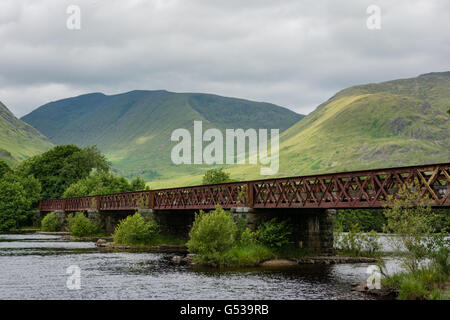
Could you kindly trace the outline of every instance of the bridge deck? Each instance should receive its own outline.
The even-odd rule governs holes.
[[[218,204],[224,208],[242,207],[261,208],[380,208],[386,205],[389,195],[395,195],[401,186],[413,182],[416,178],[424,188],[424,192],[432,199],[434,207],[450,207],[450,163],[381,169],[281,178],[209,185],[153,190],[64,199],[42,200],[38,209],[45,212],[58,210],[69,211],[99,210],[104,211],[134,210],[144,208],[159,210],[202,209],[212,209]]]

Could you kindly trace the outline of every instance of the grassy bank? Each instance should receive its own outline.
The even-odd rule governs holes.
[[[224,268],[233,267],[254,267],[259,265],[265,261],[275,259],[295,259],[307,257],[315,255],[302,248],[296,248],[293,246],[289,246],[282,248],[272,248],[259,244],[253,244],[246,246],[234,246],[223,251],[206,254],[199,254],[194,257],[194,262],[200,265],[205,266]]]
[[[434,266],[429,266],[414,272],[405,272],[393,275],[382,279],[382,285],[387,287],[394,288],[398,293],[398,300],[450,300],[450,280],[449,275],[441,271]]]

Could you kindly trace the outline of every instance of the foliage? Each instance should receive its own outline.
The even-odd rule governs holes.
[[[382,246],[379,242],[379,235],[374,231],[367,232],[363,232],[358,224],[354,224],[347,233],[344,233],[340,227],[336,227],[334,240],[335,242],[334,246],[340,250],[341,250],[343,254],[353,256],[374,256],[379,255],[381,250]]]
[[[396,198],[390,196],[388,200],[389,204],[385,210],[385,214],[388,220],[386,230],[395,233],[396,237],[392,237],[392,243],[399,253],[405,249],[401,256],[404,266],[411,272],[417,271],[424,260],[433,256],[439,248],[443,246],[445,241],[445,233],[436,233],[436,216],[431,209],[431,199],[427,196],[423,196],[423,188],[416,180],[414,183],[401,186]]]
[[[125,220],[121,220],[115,229],[113,236],[115,243],[120,244],[138,245],[143,244],[149,244],[159,235],[160,229],[157,223],[153,221],[148,221],[138,213],[133,214],[135,215],[129,216]]]
[[[148,190],[148,188],[143,178],[139,177],[136,177],[130,181],[130,185],[129,190],[131,191],[135,191]]]
[[[264,245],[271,248],[279,248],[289,243],[289,237],[292,233],[292,226],[286,221],[282,221],[280,222],[275,218],[264,223],[259,226],[256,232],[256,236],[259,242]]]
[[[92,196],[97,195],[144,190],[145,188],[145,182],[139,177],[129,182],[126,178],[118,176],[110,172],[103,172],[95,171],[88,176],[82,179],[69,186],[64,193],[62,197],[66,198],[84,196]]]
[[[189,251],[203,255],[213,254],[219,252],[221,252],[232,247],[235,241],[234,237],[236,233],[237,228],[230,213],[217,206],[214,211],[207,213],[201,211],[195,215],[194,223],[189,234],[190,238],[187,244]]]
[[[103,172],[109,171],[109,164],[104,157],[95,146],[82,149],[74,145],[60,145],[46,152],[23,161],[16,167],[16,171],[24,176],[32,175],[40,181],[42,188],[42,195],[43,199],[54,198],[59,198],[70,185],[88,176],[93,169]]]
[[[252,244],[254,245],[242,246],[234,246],[221,252],[217,251],[195,256],[195,262],[203,265],[207,265],[215,267],[251,267],[259,265],[262,262],[274,258],[274,255],[270,249],[260,244]]]
[[[246,267],[255,266],[266,260],[274,258],[298,258],[310,254],[304,249],[297,248],[289,244],[288,238],[291,233],[291,226],[286,222],[279,222],[273,219],[265,223],[266,227],[260,227],[257,232],[253,232],[246,226],[247,222],[245,219],[237,219],[234,222],[231,213],[225,211],[217,206],[215,211],[208,213],[201,212],[196,215],[194,223],[190,233],[190,239],[187,244],[190,252],[197,253],[194,261],[200,264],[217,267]],[[262,243],[261,239],[267,242]]]
[[[12,171],[11,169],[6,162],[0,159],[0,180],[5,174],[10,173],[12,173]]]
[[[61,230],[61,226],[58,218],[56,214],[57,213],[51,212],[44,217],[41,222],[41,230],[47,232],[56,232]]]
[[[399,300],[418,300],[429,299],[433,300],[438,299],[449,299],[450,297],[448,290],[446,289],[446,285],[449,280],[449,274],[441,271],[433,262],[427,266],[412,272],[405,272],[394,274],[382,279],[382,285],[389,287],[396,288],[399,294],[398,297]]]
[[[20,226],[31,222],[32,210],[39,199],[41,190],[39,182],[31,176],[27,177],[18,176],[11,171],[4,174],[0,181],[0,230],[9,230],[13,228],[19,228]]]
[[[88,237],[96,235],[100,232],[100,228],[98,223],[92,221],[85,216],[83,212],[78,212],[74,214],[69,214],[67,218],[69,230],[72,236],[79,237]]]
[[[373,230],[378,232],[382,232],[387,220],[382,211],[383,210],[365,209],[343,209],[338,211],[334,221],[335,225],[342,229],[342,231],[346,232],[350,230],[352,226],[356,224],[360,227],[362,231],[369,231]]]
[[[207,171],[203,177],[202,182],[202,184],[207,185],[212,184],[216,184],[229,182],[233,181],[230,178],[230,174],[225,172],[222,168],[218,169],[212,169]]]
[[[244,247],[249,246],[255,245],[258,242],[256,233],[252,231],[248,228],[244,228],[246,229],[241,233],[239,240],[239,245]]]
[[[247,219],[243,218],[240,216],[234,219],[234,221],[236,226],[236,230],[234,235],[233,235],[235,243],[239,243],[243,234],[247,227]]]

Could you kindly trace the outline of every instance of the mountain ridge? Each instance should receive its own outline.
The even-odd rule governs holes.
[[[170,149],[175,145],[170,140],[172,131],[179,128],[192,129],[194,120],[202,121],[204,129],[215,128],[222,130],[229,128],[255,129],[264,128],[276,128],[284,131],[303,117],[286,108],[268,103],[201,93],[174,93],[163,90],[135,90],[115,95],[89,94],[61,100],[43,105],[21,119],[41,130],[54,144],[75,144],[80,146],[97,145],[110,159],[116,171],[130,178],[139,175],[147,179],[169,175],[179,176],[203,172],[204,167],[195,168],[191,166],[175,167],[171,164]]]
[[[16,162],[48,150],[52,145],[48,139],[34,128],[28,124],[15,117],[13,113],[0,101],[0,159],[5,160],[10,166]]]

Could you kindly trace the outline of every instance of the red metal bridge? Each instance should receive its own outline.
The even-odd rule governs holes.
[[[395,195],[401,186],[414,182],[416,178],[423,189],[423,193],[431,198],[433,207],[450,207],[450,163],[437,164],[335,173],[260,180],[154,190],[62,199],[44,200],[40,202],[39,209],[44,212],[53,211],[66,211],[70,212],[91,210],[106,211],[130,211],[139,209],[174,210],[191,209],[189,210],[212,209],[217,205],[227,209],[238,207],[263,208],[380,208],[386,205],[389,195]]]

